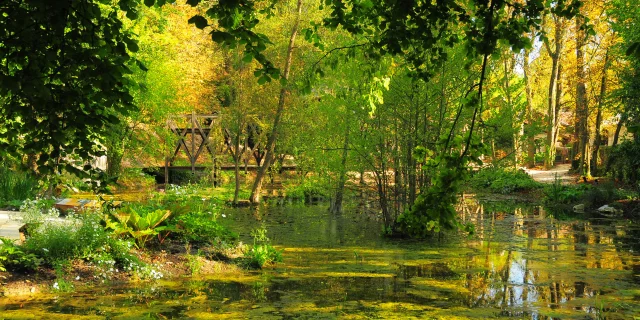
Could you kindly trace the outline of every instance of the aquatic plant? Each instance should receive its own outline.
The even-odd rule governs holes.
[[[202,260],[201,262],[200,257],[201,253],[199,249],[196,255],[191,254],[191,245],[187,244],[185,247],[187,263],[187,265],[190,271],[191,275],[195,275],[199,273],[203,265]]]
[[[247,267],[260,269],[267,265],[282,261],[282,251],[275,248],[270,244],[270,240],[267,236],[267,230],[264,225],[255,229],[250,233],[253,237],[253,245],[246,250],[244,255]]]

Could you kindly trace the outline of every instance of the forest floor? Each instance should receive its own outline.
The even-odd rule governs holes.
[[[569,184],[577,182],[580,176],[574,174],[570,174],[569,171],[571,167],[571,164],[560,164],[549,170],[545,170],[541,168],[525,169],[526,172],[536,181],[543,183],[554,183],[556,177],[563,184]]]

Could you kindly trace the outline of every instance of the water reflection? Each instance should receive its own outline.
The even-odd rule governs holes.
[[[17,303],[6,298],[0,301],[1,317],[48,317],[52,314],[63,314],[123,318],[298,318],[313,317],[336,318],[347,317],[402,318],[477,318],[498,317],[540,319],[605,317],[612,319],[630,318],[639,311],[640,289],[637,275],[639,270],[637,257],[639,228],[624,221],[602,220],[558,220],[540,207],[485,206],[472,199],[465,199],[458,208],[463,220],[474,224],[477,234],[470,238],[460,235],[448,235],[441,241],[391,241],[380,238],[380,222],[365,210],[350,214],[332,215],[323,206],[263,207],[254,212],[249,209],[230,209],[226,212],[227,222],[247,242],[253,228],[265,223],[274,244],[285,249],[284,262],[275,268],[232,281],[215,279],[188,279],[171,283],[147,284],[141,287],[113,287],[90,291]]]

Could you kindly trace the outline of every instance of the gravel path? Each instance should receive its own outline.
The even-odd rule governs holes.
[[[573,183],[577,181],[579,177],[576,175],[570,175],[569,170],[571,166],[570,164],[559,164],[550,170],[546,170],[526,169],[525,170],[533,179],[539,182],[546,183],[553,183],[557,176],[561,183],[566,184]]]

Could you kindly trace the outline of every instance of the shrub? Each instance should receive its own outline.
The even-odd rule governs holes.
[[[583,197],[583,195],[590,186],[585,184],[575,185],[563,185],[560,180],[556,177],[553,184],[547,186],[544,191],[544,202],[548,204],[571,204],[576,202]]]
[[[60,263],[76,259],[92,260],[103,252],[107,252],[112,251],[111,245],[113,240],[108,232],[100,225],[101,219],[100,215],[96,212],[87,211],[80,215],[70,214],[65,220],[53,221],[41,221],[36,228],[32,228],[23,246],[29,252],[33,253],[42,258],[47,265],[54,266]]]
[[[544,202],[548,205],[567,205],[584,204],[586,209],[594,209],[606,204],[608,204],[616,200],[624,198],[626,195],[615,188],[612,183],[605,183],[601,185],[580,184],[576,185],[562,185],[557,178],[554,183],[545,188]]]
[[[100,212],[86,211],[81,214],[70,214],[65,220],[53,221],[43,220],[48,215],[42,215],[38,221],[34,212],[31,222],[35,227],[31,228],[28,237],[20,248],[25,252],[32,254],[41,259],[43,263],[53,267],[57,267],[70,261],[78,259],[94,262],[99,269],[110,264],[112,268],[116,265],[123,269],[136,270],[147,266],[130,252],[133,244],[128,241],[116,238],[101,225],[102,219]],[[39,202],[30,201],[26,203],[32,211],[39,207],[32,204]]]
[[[18,202],[35,197],[39,190],[38,181],[33,175],[23,172],[13,170],[3,165],[0,165],[0,206],[10,205],[15,206]]]
[[[608,173],[616,179],[625,183],[633,186],[640,191],[640,142],[625,141],[613,148],[610,154],[607,169]]]
[[[232,232],[215,220],[215,216],[208,214],[194,212],[178,217],[175,222],[177,231],[179,230],[177,237],[188,242],[198,244],[212,244],[216,243],[216,240],[223,241],[230,241],[238,239],[238,235]]]
[[[526,172],[520,170],[493,167],[483,169],[474,174],[469,181],[472,187],[477,190],[486,190],[492,193],[508,194],[516,192],[526,191],[536,189],[541,187],[541,184],[532,179]]]
[[[0,247],[0,271],[7,271],[26,272],[35,270],[41,264],[42,260],[33,254],[25,252],[11,240],[0,237],[1,244]]]
[[[302,183],[295,185],[290,185],[285,187],[285,193],[287,198],[298,200],[303,200],[309,202],[315,199],[326,199],[330,197],[327,191],[328,189],[325,184],[325,182],[320,179],[316,178],[307,178],[302,181]]]

